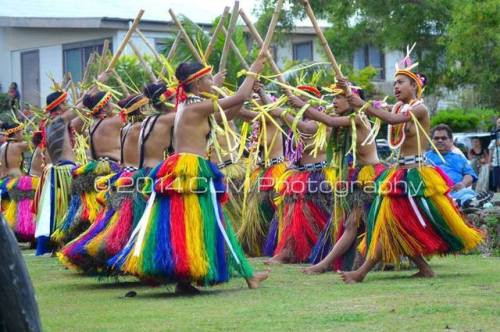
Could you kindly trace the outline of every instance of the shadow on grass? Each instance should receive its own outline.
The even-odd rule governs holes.
[[[246,288],[217,289],[199,288],[201,293],[197,294],[187,294],[175,293],[175,287],[167,287],[164,292],[158,292],[142,294],[138,294],[136,298],[137,300],[142,299],[174,299],[206,297],[211,296],[221,295],[228,294],[239,293],[243,291],[250,291]]]
[[[113,282],[101,281],[96,280],[96,283],[92,284],[75,284],[72,286],[76,289],[83,290],[90,290],[109,289],[113,289],[136,288],[150,288],[152,287],[138,281]]]

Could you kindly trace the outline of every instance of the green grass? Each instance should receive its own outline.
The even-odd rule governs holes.
[[[282,331],[354,330],[423,331],[447,330],[470,331],[495,331],[500,325],[499,289],[500,283],[500,267],[498,258],[475,256],[463,256],[432,259],[431,264],[438,274],[438,278],[421,280],[407,278],[415,271],[377,272],[371,273],[363,284],[343,285],[337,275],[330,273],[319,276],[306,276],[301,273],[301,266],[273,267],[271,278],[258,290],[247,290],[242,279],[236,278],[226,285],[203,289],[202,295],[191,297],[175,296],[172,287],[151,288],[140,284],[133,278],[122,278],[118,284],[113,280],[101,280],[76,274],[63,268],[54,258],[39,258],[25,251],[25,256],[35,288],[45,331],[191,331],[195,330]],[[137,297],[123,297],[126,293],[133,290],[137,292]],[[254,260],[256,268],[264,268],[260,260]]]

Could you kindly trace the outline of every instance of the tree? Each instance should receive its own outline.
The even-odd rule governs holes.
[[[452,16],[447,35],[444,39],[446,44],[447,60],[449,70],[446,80],[447,85],[454,88],[469,85],[473,85],[478,92],[480,104],[499,108],[500,102],[500,76],[497,69],[500,64],[500,34],[499,30],[500,18],[498,14],[500,7],[498,0],[473,1],[457,0],[454,5]]]

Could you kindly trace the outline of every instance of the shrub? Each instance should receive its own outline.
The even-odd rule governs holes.
[[[485,131],[491,130],[494,124],[495,117],[500,116],[500,111],[493,109],[481,108],[477,108],[465,110],[456,108],[457,109],[448,109],[437,112],[431,119],[431,125],[434,126],[441,123],[447,124],[455,132]]]

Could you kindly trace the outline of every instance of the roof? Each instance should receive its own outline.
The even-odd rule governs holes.
[[[0,9],[0,26],[15,27],[49,27],[60,28],[64,27],[87,28],[101,28],[122,23],[134,19],[141,8],[145,10],[142,22],[153,24],[163,24],[172,21],[167,9],[172,8],[177,15],[183,14],[199,24],[209,24],[222,13],[224,6],[233,6],[234,0],[211,0],[208,7],[206,0],[171,0],[164,2],[157,0],[24,0],[3,0]],[[241,8],[255,21],[254,8],[257,2],[253,0],[239,0]],[[312,30],[309,21],[297,22],[297,29]]]

